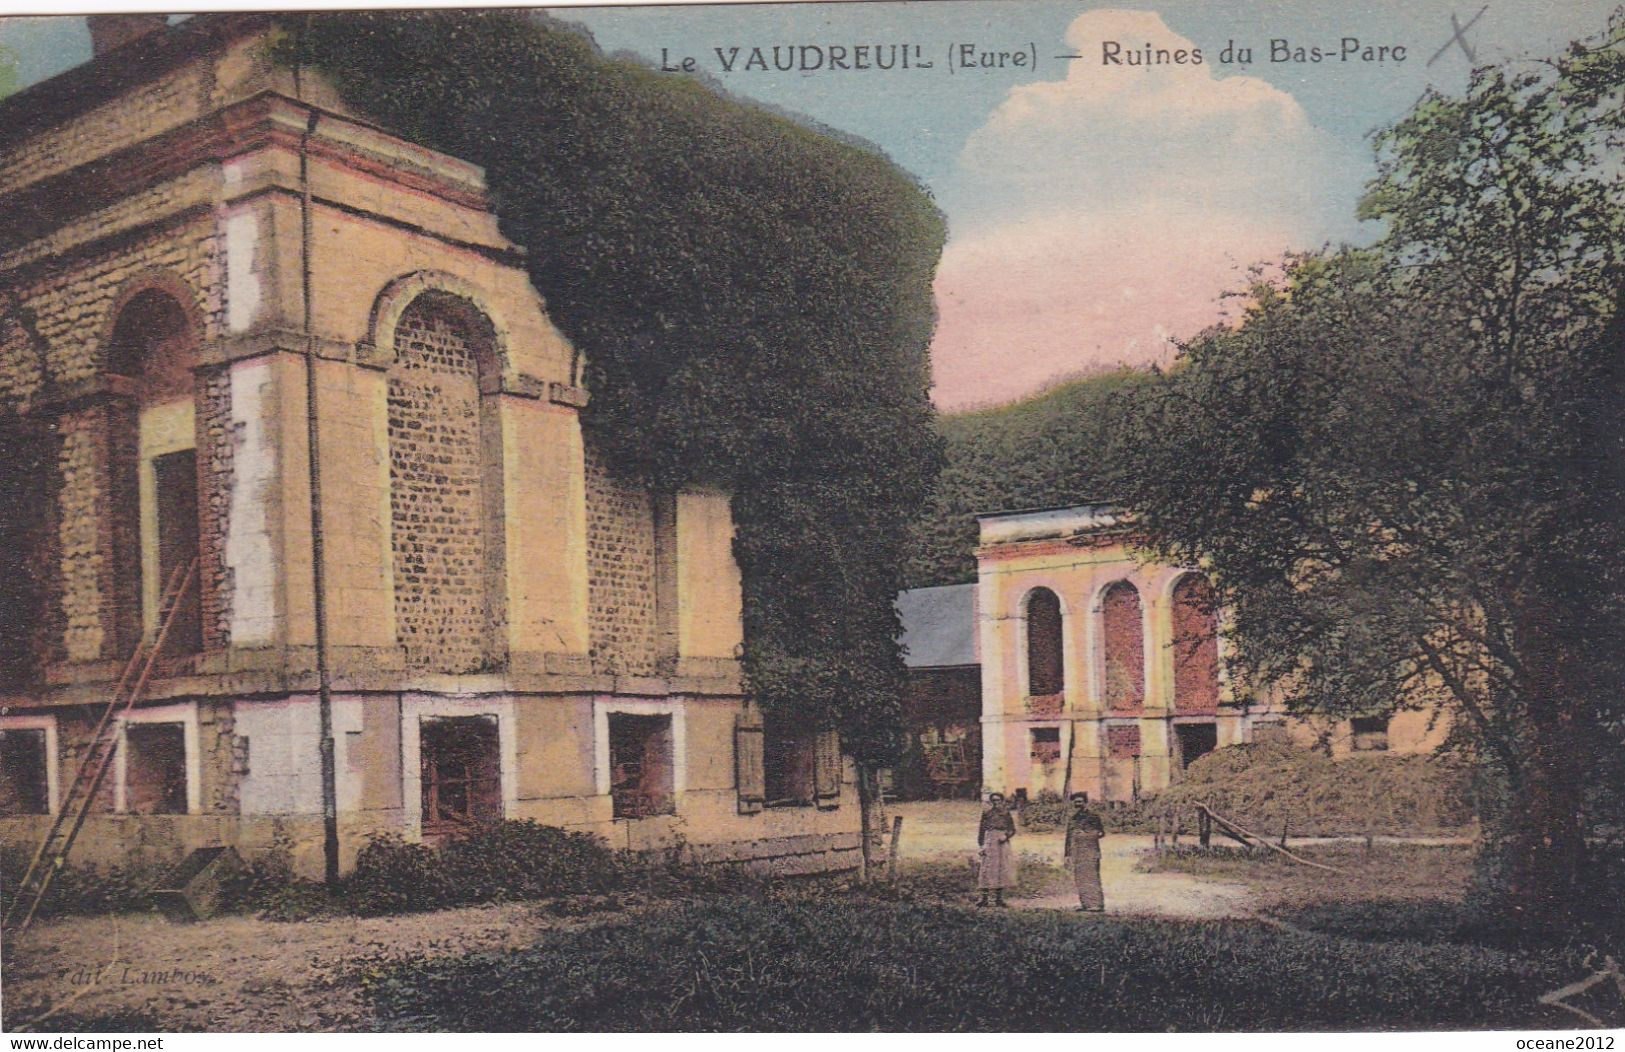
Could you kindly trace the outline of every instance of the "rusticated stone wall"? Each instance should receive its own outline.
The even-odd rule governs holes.
[[[1122,581],[1108,587],[1102,599],[1102,630],[1104,654],[1104,691],[1107,708],[1119,710],[1140,709],[1146,702],[1143,609],[1139,592],[1132,584]]]
[[[616,478],[589,442],[586,451],[590,648],[595,671],[624,675],[656,675],[659,652],[656,615],[654,503],[647,489]]]
[[[1219,692],[1216,610],[1212,588],[1207,579],[1199,574],[1190,574],[1180,579],[1173,590],[1171,615],[1174,668],[1174,704],[1176,709],[1185,712],[1212,712],[1217,708]]]
[[[197,416],[199,491],[199,584],[202,606],[204,649],[229,647],[233,596],[233,575],[224,557],[235,474],[230,372],[218,367],[201,373],[198,382]]]
[[[411,666],[447,672],[470,672],[484,665],[490,633],[485,592],[485,540],[482,527],[480,404],[476,351],[463,320],[428,297],[421,297],[403,312],[395,334],[396,361],[389,376],[388,411],[396,615],[399,638]]]

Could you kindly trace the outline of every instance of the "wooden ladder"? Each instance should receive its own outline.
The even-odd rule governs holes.
[[[182,598],[194,584],[199,560],[195,559],[174,569],[161,596],[159,625],[150,642],[144,638],[130,656],[80,762],[77,773],[58,805],[54,818],[9,902],[0,927],[19,932],[29,927],[52,882],[63,866],[111,765],[119,741],[120,718],[140,701],[162,653]]]

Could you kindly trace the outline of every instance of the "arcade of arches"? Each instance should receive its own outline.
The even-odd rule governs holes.
[[[975,605],[982,694],[982,789],[1015,795],[1088,791],[1095,800],[1126,801],[1170,785],[1196,758],[1228,745],[1265,740],[1327,746],[1334,757],[1357,751],[1423,752],[1437,747],[1446,725],[1429,710],[1407,711],[1388,717],[1319,722],[1289,716],[1279,696],[1253,695],[1222,675],[1222,620],[1211,581],[1197,569],[1157,563],[1135,548],[1125,513],[1113,506],[1098,504],[981,516]]]
[[[1107,508],[1086,508],[983,517],[980,553],[980,645],[983,685],[984,786],[1016,793],[1086,791],[1098,798],[1126,800],[1168,784],[1193,760],[1218,746],[1248,739],[1259,710],[1227,704],[1219,663],[1218,617],[1209,580],[1192,569],[1146,563],[1128,545]]]

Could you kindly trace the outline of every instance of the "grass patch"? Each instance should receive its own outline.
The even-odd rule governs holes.
[[[1144,857],[1137,868],[1146,872],[1176,872],[1249,884],[1262,914],[1307,931],[1368,942],[1456,944],[1511,951],[1531,950],[1565,961],[1577,976],[1588,967],[1586,959],[1601,953],[1618,956],[1625,939],[1616,910],[1599,911],[1597,922],[1563,930],[1531,929],[1516,918],[1495,913],[1468,897],[1474,862],[1471,846],[1376,843],[1369,852],[1358,843],[1293,846],[1299,856],[1340,868],[1336,874],[1296,864],[1273,851],[1217,845],[1205,850],[1189,844]]]
[[[1144,856],[1137,868],[1146,872],[1176,872],[1249,884],[1267,910],[1292,909],[1332,902],[1371,899],[1458,902],[1467,891],[1474,863],[1473,848],[1468,845],[1431,845],[1376,843],[1368,852],[1363,844],[1292,845],[1295,855],[1339,869],[1337,873],[1298,864],[1268,848],[1247,849],[1217,844],[1205,850],[1191,843]]]
[[[979,895],[976,868],[965,861],[934,859],[913,861],[905,859],[901,865],[897,886],[877,885],[872,892],[907,901],[946,903],[962,903],[973,900]],[[1028,899],[1072,892],[1071,874],[1050,860],[1036,855],[1023,853],[1019,855],[1016,887],[1007,891],[1007,897]]]
[[[409,962],[376,961],[363,975],[363,994],[382,1028],[460,1031],[810,1031],[1068,1031],[1423,1029],[1568,1026],[1558,1011],[1537,1004],[1537,996],[1573,977],[1559,963],[1528,953],[1452,944],[1364,943],[1343,937],[1293,934],[1246,922],[1188,923],[1090,918],[1036,912],[998,913],[934,905],[826,898],[794,900],[720,898],[657,910],[634,919],[552,936],[531,950]]]

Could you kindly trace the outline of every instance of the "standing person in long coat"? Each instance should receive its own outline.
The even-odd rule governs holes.
[[[1103,912],[1104,904],[1100,873],[1101,850],[1100,843],[1105,831],[1101,819],[1089,805],[1087,793],[1079,792],[1071,795],[1074,812],[1070,818],[1066,829],[1064,855],[1073,875],[1076,890],[1080,900],[1079,912]]]
[[[978,883],[980,894],[979,906],[988,906],[988,893],[993,892],[995,906],[1006,906],[1003,896],[1004,890],[1015,886],[1017,877],[1015,854],[1010,842],[1015,833],[1015,824],[1003,794],[993,793],[989,795],[988,807],[981,816],[978,834],[978,843],[981,850]]]

